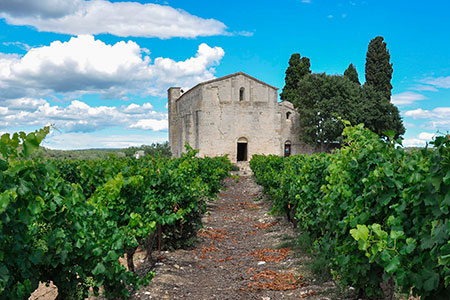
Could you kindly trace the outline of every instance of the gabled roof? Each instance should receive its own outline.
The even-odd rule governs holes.
[[[183,97],[186,94],[199,87],[203,85],[208,84],[226,79],[240,75],[245,76],[259,83],[267,86],[273,89],[278,90],[278,88],[268,84],[262,81],[243,72],[238,72],[236,73],[230,74],[225,76],[213,79],[208,81],[202,82],[196,85],[181,95],[180,98],[177,99],[177,101]]]

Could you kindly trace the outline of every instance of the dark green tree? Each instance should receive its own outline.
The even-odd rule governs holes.
[[[281,100],[288,101],[292,103],[297,101],[298,97],[298,85],[300,80],[306,75],[311,74],[310,66],[310,62],[309,58],[305,57],[301,57],[299,53],[295,53],[290,56],[289,65],[285,73],[285,85],[280,96]]]
[[[381,137],[385,136],[386,131],[393,130],[396,138],[404,134],[405,130],[398,108],[389,101],[386,100],[385,95],[381,92],[376,90],[373,86],[367,85],[362,88],[359,102],[357,123],[364,123],[365,127],[376,133]]]
[[[344,127],[339,118],[348,120],[354,125],[358,120],[359,115],[358,108],[360,107],[359,102],[361,95],[361,87],[353,82],[345,76],[333,75],[327,75],[323,73],[305,76],[299,81],[298,96],[297,100],[293,103],[299,112],[300,116],[300,122],[303,129],[303,133],[301,139],[306,143],[313,146],[322,151],[327,151],[339,145],[341,138],[341,134]]]
[[[367,52],[366,56],[365,73],[365,78],[366,80],[365,85],[374,87],[373,88],[377,91],[382,93],[389,102],[390,100],[392,87],[391,82],[393,70],[392,63],[390,63],[390,55],[386,44],[382,36],[378,36],[373,39],[369,43]]]
[[[390,55],[383,37],[377,36],[369,42],[366,58],[365,73],[366,81],[363,90],[360,103],[361,115],[362,119],[360,121],[364,123],[366,127],[380,135],[384,137],[383,133],[389,130],[394,130],[396,138],[404,133],[405,129],[397,107],[390,102],[392,86],[391,82],[393,70],[392,63],[390,63]]]
[[[354,65],[351,63],[348,67],[344,72],[344,76],[346,77],[353,82],[359,85],[360,85],[360,83],[357,71]]]

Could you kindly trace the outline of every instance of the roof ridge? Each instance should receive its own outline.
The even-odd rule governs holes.
[[[238,71],[238,72],[227,75],[209,80],[202,82],[199,83],[182,94],[176,101],[180,100],[182,97],[198,87],[202,85],[208,84],[213,82],[222,80],[233,77],[238,75],[242,75],[247,77],[251,79],[276,90],[280,89],[276,87],[264,82],[260,80],[241,71]]]

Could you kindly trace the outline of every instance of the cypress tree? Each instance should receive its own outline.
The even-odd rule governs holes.
[[[373,39],[369,43],[366,57],[365,74],[366,79],[361,100],[361,110],[366,113],[360,115],[365,117],[361,120],[367,127],[381,136],[384,136],[383,132],[394,129],[396,137],[404,134],[405,130],[398,108],[393,105],[390,101],[392,87],[391,82],[393,70],[392,63],[390,63],[390,55],[383,37],[378,36]]]
[[[390,63],[390,55],[386,44],[382,36],[378,36],[373,39],[369,43],[367,52],[366,56],[365,73],[366,85],[371,86],[377,91],[382,93],[389,102],[390,100],[392,87],[391,82],[393,70],[392,63]]]
[[[279,97],[284,101],[288,101],[292,103],[296,102],[299,96],[298,93],[298,84],[301,79],[306,75],[311,74],[310,66],[310,62],[309,58],[305,57],[301,57],[299,53],[295,53],[290,56],[289,65],[285,73],[285,85]]]
[[[359,80],[357,71],[354,65],[351,63],[348,67],[344,72],[344,76],[346,77],[353,82],[358,84],[359,85],[360,85],[360,81]]]

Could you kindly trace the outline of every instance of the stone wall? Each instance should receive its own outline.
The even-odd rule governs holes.
[[[169,138],[172,150],[174,156],[179,156],[184,149],[184,141],[188,142],[193,148],[198,149],[200,156],[215,156],[227,154],[232,162],[237,161],[237,143],[239,139],[247,141],[248,161],[253,154],[269,154],[284,155],[284,143],[288,141],[292,144],[291,149],[292,154],[311,152],[298,138],[301,130],[299,123],[299,115],[291,104],[287,102],[277,103],[277,89],[243,73],[237,73],[200,84],[180,96],[178,87],[169,89]],[[290,113],[288,119],[286,113]]]

